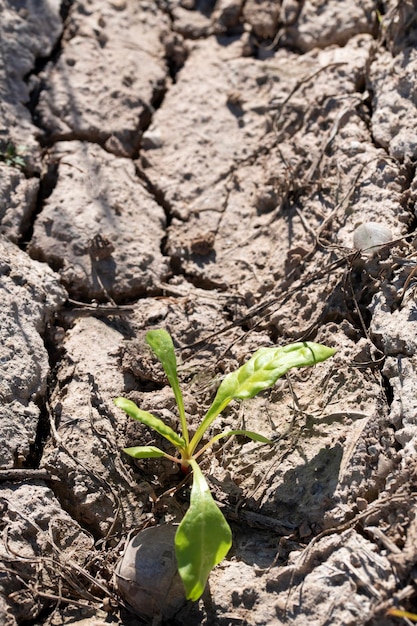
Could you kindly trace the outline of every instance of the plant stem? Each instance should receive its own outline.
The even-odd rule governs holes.
[[[196,448],[203,437],[206,431],[213,421],[229,403],[232,398],[226,398],[228,399],[219,406],[212,405],[206,415],[193,437],[191,441],[189,446],[190,456],[193,455]]]
[[[186,443],[187,449],[189,445],[189,435],[186,420],[184,405],[182,395],[178,388],[179,393],[177,394],[174,387],[174,393],[176,400],[178,408],[180,420],[181,425],[182,435]]]

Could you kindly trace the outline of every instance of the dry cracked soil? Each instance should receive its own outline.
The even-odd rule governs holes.
[[[174,337],[189,424],[195,429],[223,375],[241,365],[258,347],[309,339],[338,348],[335,357],[315,367],[291,372],[268,391],[245,403],[232,403],[212,426],[212,435],[231,427],[259,431],[274,441],[269,447],[238,437],[214,448],[203,464],[212,491],[233,529],[233,550],[213,572],[201,601],[169,604],[161,575],[139,571],[139,582],[148,578],[158,595],[149,623],[179,625],[393,626],[412,622],[387,614],[389,608],[417,608],[417,309],[415,304],[417,249],[415,204],[417,192],[417,5],[407,0],[0,0],[0,399],[0,622],[3,626],[144,624],[118,592],[115,570],[130,538],[143,529],[172,526],[186,512],[190,489],[169,461],[154,459],[136,463],[122,452],[123,446],[162,444],[146,427],[131,420],[112,404],[115,396],[127,396],[174,427],[179,423],[171,390],[145,342],[146,330],[165,327]],[[381,245],[371,250],[363,238],[363,229]]]

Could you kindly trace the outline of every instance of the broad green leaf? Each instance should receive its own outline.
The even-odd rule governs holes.
[[[125,398],[119,397],[114,400],[115,405],[125,411],[132,418],[141,422],[154,430],[178,448],[185,448],[185,440],[181,437],[172,429],[161,420],[150,413],[139,409],[135,403]]]
[[[219,413],[229,404],[232,399],[245,399],[252,398],[260,392],[270,387],[293,367],[301,367],[310,366],[325,360],[334,354],[337,350],[312,342],[298,342],[281,347],[260,348],[246,363],[237,370],[227,375],[222,382],[211,406],[203,421],[197,430],[190,444],[191,453],[193,452],[207,429]]]
[[[189,439],[182,394],[178,381],[177,370],[177,365],[174,346],[172,339],[168,332],[163,329],[158,329],[146,332],[146,341],[160,361],[163,367],[174,394],[178,408],[183,436],[188,446]]]
[[[293,367],[301,367],[310,366],[325,360],[334,354],[336,350],[310,342],[302,342],[276,348],[260,348],[242,367],[226,376],[219,388],[213,405],[222,405],[232,399],[245,399],[254,397],[261,391],[270,387]]]
[[[124,452],[134,458],[157,458],[165,456],[164,452],[158,448],[154,446],[140,446],[138,447],[123,448]]]
[[[219,508],[214,501],[206,481],[196,461],[190,460],[193,471],[193,483],[191,491],[190,505],[175,535],[175,547],[179,573],[184,584],[187,599],[195,601],[199,599],[203,592],[209,575],[212,569],[224,559],[232,544],[232,535],[231,530]]]

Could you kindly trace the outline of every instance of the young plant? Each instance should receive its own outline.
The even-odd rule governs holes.
[[[150,427],[170,442],[178,451],[177,457],[169,454],[154,446],[126,447],[125,452],[136,459],[164,457],[180,465],[184,473],[192,468],[193,478],[189,507],[177,530],[175,538],[175,548],[179,572],[185,587],[187,599],[198,600],[203,592],[210,572],[227,554],[232,544],[232,534],[229,526],[213,498],[197,461],[206,450],[219,440],[234,435],[243,435],[258,442],[272,444],[266,437],[247,430],[228,430],[216,435],[199,448],[200,443],[213,421],[233,399],[247,399],[270,387],[291,368],[309,366],[325,360],[334,354],[335,350],[314,342],[300,342],[281,347],[260,348],[244,365],[224,378],[208,411],[192,437],[188,431],[182,395],[178,380],[176,359],[173,342],[167,331],[160,329],[147,332],[146,341],[161,362],[176,399],[182,434],[177,433],[157,417],[138,408],[132,401],[120,397],[115,400],[116,406],[122,409],[131,417]]]
[[[0,161],[3,161],[6,165],[11,166],[17,168],[23,169],[26,165],[24,157],[22,155],[26,149],[25,145],[16,147],[13,143],[8,143],[4,151],[0,151]]]

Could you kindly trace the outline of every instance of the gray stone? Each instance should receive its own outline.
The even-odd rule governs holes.
[[[115,579],[118,590],[125,601],[134,608],[135,612],[141,617],[156,623],[158,617],[168,619],[176,613],[185,602],[185,591],[178,572],[174,546],[174,541],[176,526],[169,525],[146,528],[132,538],[125,549],[124,554],[115,571]]]

